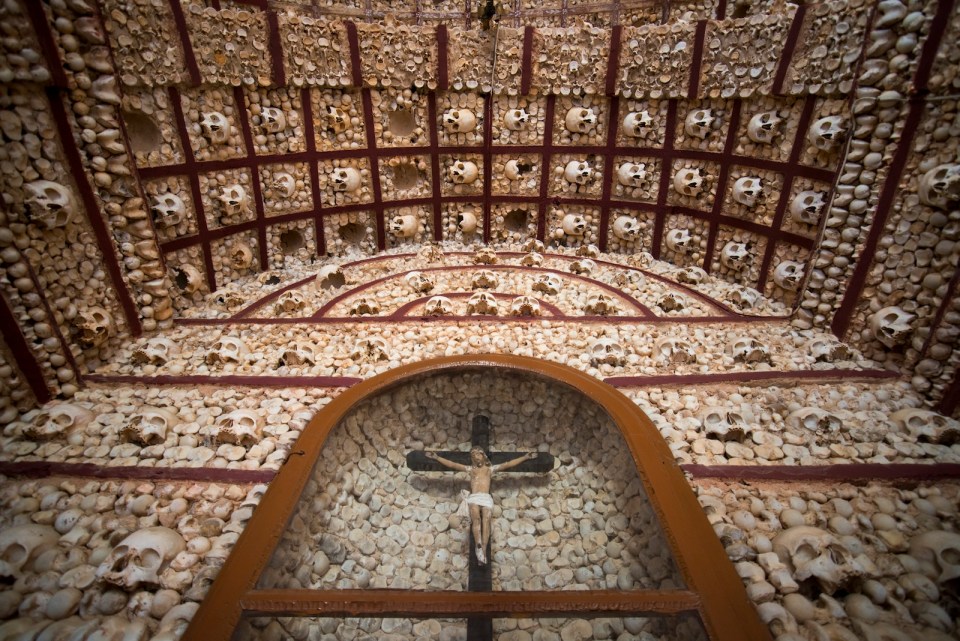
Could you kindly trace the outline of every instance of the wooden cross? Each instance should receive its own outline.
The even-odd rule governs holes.
[[[491,545],[489,541],[484,552],[487,562],[480,563],[475,553],[477,544],[470,528],[470,552],[468,582],[468,590],[472,592],[487,592],[492,590]],[[490,432],[490,422],[488,417],[477,415],[472,422],[471,447],[483,450],[492,465],[503,464],[524,455],[518,452],[489,452]],[[467,641],[489,641],[493,639],[492,617],[468,617]],[[521,463],[503,472],[523,472],[546,473],[554,468],[554,457],[546,453],[537,453],[535,457]],[[412,451],[407,454],[406,460],[408,468],[414,471],[439,471],[450,472],[451,469],[428,457],[425,451]],[[453,462],[467,466],[471,465],[470,453],[458,451],[442,451],[434,453]]]

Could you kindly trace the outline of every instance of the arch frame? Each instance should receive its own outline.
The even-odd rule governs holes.
[[[646,414],[622,393],[599,380],[566,365],[515,355],[486,354],[435,358],[401,366],[350,387],[321,409],[308,423],[258,505],[183,636],[183,641],[229,641],[244,616],[368,616],[426,618],[479,616],[575,616],[580,617],[697,614],[711,641],[771,641],[772,637],[760,618],[733,566],[664,439]],[[470,593],[457,591],[381,590],[292,590],[256,589],[256,585],[282,538],[327,439],[334,427],[362,401],[417,378],[441,372],[488,369],[531,375],[575,389],[600,406],[617,426],[626,442],[639,477],[656,514],[686,588],[675,590],[609,590]]]

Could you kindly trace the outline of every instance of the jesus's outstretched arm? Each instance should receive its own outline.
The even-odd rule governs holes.
[[[425,452],[425,456],[430,459],[434,460],[443,465],[451,469],[465,472],[470,470],[470,467],[447,459],[440,456],[434,452],[428,452]]]

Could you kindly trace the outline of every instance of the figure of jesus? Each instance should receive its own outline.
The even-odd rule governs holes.
[[[470,453],[472,465],[466,466],[446,459],[433,452],[426,452],[425,456],[451,469],[470,473],[471,489],[466,501],[469,507],[472,531],[476,547],[476,556],[479,564],[486,564],[485,552],[490,538],[490,521],[492,513],[493,501],[490,491],[492,473],[515,467],[525,461],[537,457],[537,453],[530,452],[502,464],[492,465],[482,449],[474,447]]]

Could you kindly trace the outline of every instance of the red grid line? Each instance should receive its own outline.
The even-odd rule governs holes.
[[[714,316],[689,317],[677,316],[672,317],[564,315],[547,319],[526,317],[496,316],[476,316],[412,317],[372,316],[314,318],[310,317],[222,319],[216,318],[190,318],[176,319],[175,324],[181,326],[227,327],[236,326],[273,325],[328,325],[361,324],[375,325],[387,322],[394,324],[398,323],[449,322],[455,324],[465,321],[494,322],[502,323],[547,320],[580,325],[605,324],[626,324],[643,325],[674,324],[695,325],[728,324],[756,325],[787,320],[783,317],[736,317]]]
[[[117,248],[101,213],[98,202],[98,196],[94,191],[84,167],[84,163],[64,105],[59,94],[59,90],[49,86],[46,91],[52,114],[62,143],[63,151],[82,200],[88,221],[93,231],[106,268],[131,334],[135,337],[143,333],[138,310],[123,278],[117,255]]]
[[[547,202],[549,191],[549,187],[553,174],[550,167],[554,147],[553,142],[553,134],[556,98],[555,94],[549,94],[546,101],[545,116],[544,138],[541,152],[541,178],[538,209],[537,232],[536,238],[545,242],[546,232]]]
[[[446,91],[449,85],[448,74],[448,32],[445,24],[441,24],[436,27],[436,38],[438,58],[438,69],[437,73],[438,77],[438,90],[442,91]]]
[[[669,212],[667,206],[668,196],[673,170],[673,153],[678,102],[674,100],[668,100],[667,119],[663,146],[664,156],[661,160],[661,173],[658,193],[651,252],[652,256],[656,259],[660,259],[663,231],[666,217]],[[668,8],[668,3],[665,3],[665,12]]]
[[[48,320],[48,323],[60,344],[61,350],[68,364],[74,373],[76,382],[81,384],[83,377],[83,372],[62,332],[60,323],[56,322],[56,317],[47,297],[42,287],[34,269],[29,260],[24,255],[24,264],[26,265],[30,278],[34,285],[35,290],[40,296],[41,301]]]
[[[429,92],[428,98],[429,142],[428,150],[432,160],[431,165],[431,198],[430,202],[433,216],[433,240],[439,243],[442,239],[441,188],[441,173],[439,149],[439,131],[436,92]]]
[[[319,160],[308,161],[313,210],[310,214],[314,220],[315,242],[315,255],[319,257],[326,253],[325,236],[322,217],[321,204],[321,195],[319,183]],[[312,108],[311,88],[304,88],[301,92],[301,101],[305,124],[304,131],[306,138],[306,146],[308,154],[315,155],[316,151],[315,131]]]
[[[190,85],[197,86],[201,84],[201,77],[198,64],[196,58],[189,36],[189,32],[181,4],[179,0],[167,0],[172,12],[176,26],[185,62],[190,78]]]
[[[715,218],[710,224],[703,268],[708,274],[712,272],[713,255],[715,250],[716,240],[718,235],[729,175],[732,163],[726,162],[721,164],[715,194],[711,215]],[[733,103],[727,136],[724,147],[724,155],[730,157],[736,141],[742,105],[741,100],[737,99]]]
[[[352,76],[352,85],[355,87],[364,87],[362,72],[362,65],[360,53],[357,27],[355,23],[350,21],[345,21],[344,24],[346,31],[350,53],[350,57]]]
[[[942,414],[949,416],[953,416],[960,404],[960,367],[956,367],[954,371],[954,378],[951,384],[945,391],[935,409]]]
[[[431,296],[425,296],[409,302],[396,309],[390,316],[382,317],[386,322],[406,318],[431,318],[424,315],[410,315],[409,311],[417,306],[422,304],[434,296],[460,299],[472,297],[473,292],[441,292],[435,293],[431,292]],[[547,310],[551,314],[545,318],[541,317],[508,316],[509,318],[519,320],[555,320],[566,316],[557,306],[537,297],[533,297],[540,303],[541,307]],[[512,300],[520,296],[528,296],[528,295],[515,292],[499,292],[489,292],[499,297],[498,302],[508,298]],[[472,319],[476,316],[466,316],[458,317],[450,316],[450,318]],[[497,315],[492,315],[501,318]]]
[[[269,483],[275,476],[277,471],[268,469],[252,470],[207,467],[157,467],[135,466],[115,466],[95,464],[38,462],[0,462],[0,476],[27,478],[70,477],[109,479],[127,479],[157,481],[184,481],[246,484]]]
[[[727,4],[727,0],[719,0],[716,10],[716,20],[724,20],[726,17]]]
[[[21,4],[26,8],[27,14],[37,38],[42,53],[51,74],[51,81],[55,87],[68,89],[68,81],[59,50],[52,33],[44,7],[46,3],[28,0]]]
[[[936,55],[949,24],[951,16],[956,0],[938,0],[936,13],[930,24],[930,29],[926,40],[923,46],[911,89],[911,93],[925,93],[928,88],[928,82],[932,67],[936,59]],[[952,45],[957,46],[955,41]]]
[[[110,384],[132,384],[150,386],[178,386],[215,385],[247,387],[294,387],[317,388],[344,388],[362,382],[363,378],[349,377],[285,376],[228,375],[216,376],[194,375],[172,376],[148,376],[91,374],[87,376],[87,382]]]
[[[493,159],[492,140],[494,109],[494,98],[492,93],[484,96],[483,143],[483,216],[482,220],[483,228],[483,240],[485,244],[490,242],[491,236],[492,196],[492,163]]]
[[[246,106],[243,91],[240,87],[234,87],[233,95],[237,110],[237,117],[247,151],[247,163],[251,168],[250,172],[252,184],[255,209],[255,220],[258,239],[259,261],[261,271],[267,270],[269,263],[269,259],[267,247],[267,230],[260,178],[259,166],[255,161],[256,154],[249,116],[249,112]]]
[[[932,344],[937,330],[940,326],[947,311],[951,307],[954,302],[954,297],[960,284],[960,265],[954,265],[954,271],[945,294],[941,301],[933,320],[929,325],[929,333],[917,358],[917,362],[924,360]]]
[[[22,332],[20,325],[9,304],[5,295],[0,294],[0,333],[14,358],[14,363],[10,363],[23,374],[36,400],[41,404],[51,400],[52,394],[47,386],[46,381],[38,360]],[[55,324],[53,317],[50,317],[51,324]]]
[[[382,197],[379,169],[379,156],[376,143],[375,125],[373,111],[372,97],[369,89],[365,88],[362,91],[363,115],[364,119],[367,145],[374,202],[372,207],[375,213],[375,220],[377,228],[377,245],[379,250],[384,250],[386,246],[384,213],[385,209]],[[371,208],[368,204],[366,209]]]
[[[616,93],[616,83],[619,67],[619,61],[622,45],[622,26],[617,25],[612,27],[611,31],[610,52],[608,59],[608,66],[606,74],[606,96],[614,96]],[[615,125],[610,128],[616,130]],[[617,140],[614,136],[613,141]],[[611,121],[615,124],[615,120]]]
[[[314,280],[316,277],[312,275],[269,293],[241,310],[237,313],[230,317],[230,320],[237,320],[248,316],[278,298],[285,293],[303,286]]]
[[[619,99],[616,95],[610,98],[607,137],[607,149],[603,155],[604,161],[604,171],[600,203],[600,213],[598,246],[601,251],[605,250],[607,245],[609,220],[611,207],[611,195],[613,188],[613,183],[616,179],[615,162],[616,153],[615,149],[619,118]]]
[[[693,100],[698,98],[704,45],[707,22],[706,20],[699,20],[696,27],[688,91],[688,99]]]
[[[816,381],[821,382],[891,380],[901,378],[897,372],[881,369],[842,369],[836,368],[819,370],[772,371],[768,370],[755,371],[751,370],[708,374],[669,374],[646,376],[622,376],[605,378],[604,382],[618,388],[631,387],[647,387],[705,385],[724,383],[742,383],[780,381]]]
[[[681,464],[683,471],[696,479],[714,478],[719,479],[728,479],[738,481],[813,482],[904,481],[911,481],[917,483],[926,483],[960,478],[960,464],[939,463],[921,464],[906,464],[886,463],[882,464],[853,463],[829,465],[710,465]]]
[[[532,83],[533,67],[532,58],[533,60],[533,39],[534,29],[530,26],[524,28],[521,71],[521,95],[529,95]]]
[[[284,66],[277,13],[267,9],[266,14],[268,23],[269,35],[269,52],[271,57],[272,79],[275,86],[282,87],[286,85],[286,78]],[[268,3],[263,2],[264,9]]]
[[[807,8],[806,4],[800,4],[797,8],[784,45],[772,86],[772,93],[775,95],[782,95],[787,73],[800,38]]]

